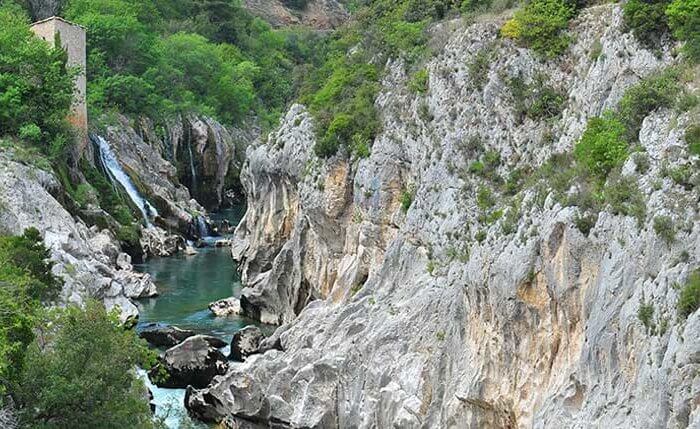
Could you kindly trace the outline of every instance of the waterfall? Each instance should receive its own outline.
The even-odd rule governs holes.
[[[200,238],[203,238],[211,236],[210,235],[207,224],[203,216],[197,216],[196,219],[197,232]]]
[[[191,142],[188,142],[188,149],[190,164],[191,184],[193,197],[196,190],[196,172],[194,164],[194,160],[191,146]]]
[[[125,191],[133,203],[140,211],[143,217],[146,222],[147,226],[151,226],[149,219],[158,215],[157,209],[141,196],[131,180],[121,167],[107,141],[102,136],[97,136],[94,140],[98,146],[102,165],[113,183],[118,182]]]

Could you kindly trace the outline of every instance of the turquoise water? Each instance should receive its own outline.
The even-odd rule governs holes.
[[[232,296],[240,296],[241,283],[229,248],[197,248],[198,254],[189,256],[181,255],[168,258],[152,258],[135,267],[138,271],[150,273],[157,285],[159,297],[141,300],[138,304],[140,314],[137,329],[148,323],[160,322],[220,337],[228,343],[235,332],[254,322],[238,317],[215,318],[208,309],[208,304],[214,301]],[[142,371],[142,377],[153,393],[157,417],[164,419],[167,427],[174,429],[194,425],[187,416],[183,402],[185,389],[161,389],[150,384]],[[234,226],[241,218],[244,208],[238,207],[211,215],[212,220],[228,219]],[[228,346],[223,351],[228,355]],[[197,423],[193,427],[201,427]]]

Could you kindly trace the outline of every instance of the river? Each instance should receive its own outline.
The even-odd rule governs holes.
[[[189,256],[182,255],[166,258],[150,258],[143,264],[134,266],[137,270],[151,274],[157,284],[159,297],[142,300],[138,303],[140,313],[138,329],[147,323],[158,322],[193,330],[197,332],[217,336],[229,343],[234,332],[253,322],[239,317],[215,318],[208,309],[208,304],[219,299],[240,295],[241,284],[236,268],[236,263],[232,260],[229,248],[217,248],[210,247],[198,249],[198,254]],[[207,426],[191,421],[187,416],[183,403],[185,389],[166,389],[153,386],[144,375],[145,382],[153,393],[157,417],[164,419],[167,428],[196,427],[206,428]],[[227,219],[234,225],[238,223],[244,212],[244,207],[235,207],[210,216],[212,220]],[[223,351],[228,356],[228,346]]]

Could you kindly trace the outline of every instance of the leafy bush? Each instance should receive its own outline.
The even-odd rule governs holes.
[[[478,51],[471,62],[467,66],[468,77],[474,88],[480,91],[488,81],[488,77],[490,66],[492,49],[485,48]]]
[[[672,244],[675,240],[675,233],[676,233],[674,224],[671,218],[667,216],[656,216],[653,221],[653,226],[655,233],[664,240],[668,244]]]
[[[697,270],[692,273],[683,287],[682,287],[678,303],[678,310],[681,318],[686,318],[697,310],[700,306],[700,270]]]
[[[489,188],[484,187],[480,187],[477,192],[476,198],[477,206],[480,210],[487,210],[495,205],[495,198],[492,192]]]
[[[700,155],[700,125],[693,125],[686,130],[685,135],[685,139],[688,146],[689,152],[694,155]]]
[[[530,84],[526,83],[522,76],[518,75],[509,79],[507,83],[514,101],[514,108],[519,120],[528,117],[534,120],[539,120],[557,117],[562,111],[566,99],[565,95],[558,90],[548,84],[546,75],[537,73]]]
[[[400,201],[402,210],[405,214],[408,211],[413,202],[415,191],[410,187],[403,190],[400,197]]]
[[[142,341],[138,339],[133,331],[125,330],[114,314],[108,314],[100,303],[89,301],[83,310],[75,306],[71,306],[41,321],[38,329],[41,333],[41,341],[35,341],[28,350],[26,367],[15,395],[21,407],[21,420],[26,427],[59,428],[69,427],[78,428],[108,427],[150,428],[154,426],[151,413],[147,402],[145,386],[136,376],[134,369],[137,365],[149,367],[154,361],[154,355]]]
[[[675,37],[686,42],[684,48],[690,59],[695,62],[700,62],[700,0],[674,0],[666,10],[669,25]]]
[[[648,77],[626,91],[618,106],[619,117],[626,129],[626,138],[628,142],[637,142],[643,119],[655,110],[661,108],[669,108],[673,106],[675,101],[681,90],[678,83],[679,79],[678,70],[670,69],[661,73]]]
[[[622,164],[628,155],[628,146],[625,136],[625,127],[613,114],[607,113],[601,118],[594,118],[589,121],[586,130],[574,149],[574,156],[577,162],[597,177],[604,179],[613,168]]]
[[[642,225],[646,217],[646,204],[644,196],[641,192],[635,178],[633,177],[621,177],[610,180],[604,191],[605,202],[610,205],[612,214],[620,215],[631,216],[637,219],[638,225]]]
[[[512,38],[531,48],[537,53],[546,58],[553,58],[564,52],[572,39],[565,33],[569,20],[574,17],[576,11],[575,5],[566,0],[532,0],[522,9],[516,12],[513,18],[502,28],[501,33],[504,37]]]
[[[627,28],[632,31],[636,38],[643,44],[651,48],[656,47],[659,43],[661,36],[668,32],[668,22],[666,14],[666,8],[669,3],[669,0],[628,0],[623,9],[624,13],[624,21]]]
[[[412,92],[422,94],[426,93],[428,90],[429,79],[429,75],[427,69],[422,69],[413,74],[409,83],[409,88]]]
[[[652,303],[647,304],[641,301],[637,314],[638,318],[645,328],[647,333],[652,332],[654,328],[653,317],[654,311],[654,307]]]

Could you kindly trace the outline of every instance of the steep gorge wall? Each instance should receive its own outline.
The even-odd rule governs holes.
[[[497,173],[504,175],[519,167],[538,167],[553,153],[569,151],[585,129],[587,120],[616,105],[626,88],[673,62],[670,46],[655,56],[621,30],[621,10],[616,4],[587,8],[571,27],[577,41],[563,59],[542,64],[530,52],[498,39],[499,19],[467,25],[450,21],[433,30],[444,46],[428,64],[430,79],[427,95],[416,95],[407,90],[408,75],[400,62],[391,64],[377,103],[382,115],[383,131],[374,142],[370,158],[350,162],[338,157],[323,161],[314,156],[313,121],[300,105],[292,107],[279,130],[264,144],[249,148],[242,178],[250,205],[236,233],[232,255],[241,261],[244,311],[266,322],[284,323],[266,343],[279,346],[236,366],[206,389],[188,392],[187,408],[204,419],[264,427],[272,423],[284,427],[693,427],[699,424],[700,314],[696,312],[683,321],[676,318],[677,288],[700,263],[700,223],[697,187],[684,188],[661,174],[664,169],[697,162],[689,155],[682,135],[695,114],[662,109],[645,118],[639,140],[649,159],[649,169],[640,173],[630,158],[621,172],[638,183],[646,204],[646,216],[640,226],[636,219],[603,211],[587,236],[575,226],[579,209],[562,206],[551,193],[527,186],[517,194],[518,215],[485,220],[478,199],[481,188],[492,186],[486,179],[465,172],[475,156],[467,142],[477,135],[486,150],[499,151],[502,161]],[[556,122],[517,118],[506,80],[519,74],[531,82],[541,72],[567,93],[566,108]],[[474,88],[467,69],[484,47],[493,52],[484,89]],[[678,225],[675,242],[668,244],[653,230],[653,217],[667,215]],[[668,327],[654,336],[636,318],[641,302],[653,303],[655,323]],[[402,200],[414,188],[413,202],[404,214]],[[494,191],[498,205],[507,206],[514,201]],[[697,88],[697,77],[687,85]]]

